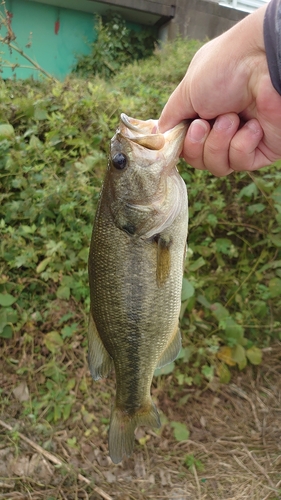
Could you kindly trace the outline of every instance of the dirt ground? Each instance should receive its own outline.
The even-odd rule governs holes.
[[[110,411],[110,401],[94,407],[94,420],[88,423],[85,417],[85,407],[92,405],[89,401],[77,403],[75,418],[65,424],[51,425],[41,422],[31,425],[27,418],[19,418],[19,408],[24,390],[24,380],[13,377],[9,370],[0,370],[0,383],[6,403],[1,405],[2,411],[0,423],[0,500],[71,500],[76,499],[103,500],[146,500],[150,499],[185,500],[276,500],[281,498],[281,343],[265,349],[263,363],[258,367],[250,367],[234,376],[230,385],[213,384],[202,391],[191,387],[182,387],[180,393],[169,394],[169,377],[164,378],[153,388],[153,395],[162,414],[164,424],[158,433],[147,429],[138,429],[134,456],[115,466],[108,457],[107,440],[107,426],[100,426],[100,421],[107,421]],[[92,399],[99,398],[100,391],[106,390],[112,396],[114,389],[114,379],[95,383],[88,378],[88,383],[94,394]],[[184,422],[191,433],[188,440],[178,442],[174,437],[170,421]],[[21,395],[20,399],[14,389],[20,385]]]

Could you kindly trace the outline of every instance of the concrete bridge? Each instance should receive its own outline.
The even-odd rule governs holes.
[[[95,12],[99,11],[102,14],[111,9],[121,14],[125,19],[142,24],[155,26],[159,28],[160,39],[171,40],[179,34],[185,37],[204,40],[208,38],[214,38],[232,26],[237,22],[247,15],[247,12],[231,8],[225,4],[224,6],[220,5],[216,0],[98,0],[86,0],[90,9],[90,4]],[[84,0],[80,0],[79,5],[80,10]],[[53,0],[57,4],[59,0]],[[66,0],[61,0],[64,4]]]

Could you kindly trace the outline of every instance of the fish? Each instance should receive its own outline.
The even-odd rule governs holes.
[[[173,361],[181,350],[181,334],[179,328],[182,280],[185,257],[188,226],[188,203],[186,186],[176,167],[188,126],[187,120],[164,133],[158,132],[158,120],[137,120],[122,113],[119,125],[111,141],[108,163],[94,222],[89,254],[90,315],[88,333],[88,358],[90,371],[94,380],[107,377],[114,366],[116,382],[116,396],[112,409],[109,430],[109,455],[115,464],[132,454],[134,446],[134,431],[139,426],[160,427],[160,417],[151,396],[151,386],[155,370]]]

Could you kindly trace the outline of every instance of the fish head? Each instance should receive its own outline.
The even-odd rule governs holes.
[[[130,234],[144,235],[149,238],[163,228],[163,223],[171,218],[171,211],[174,216],[178,213],[181,202],[181,195],[177,200],[180,184],[182,189],[183,182],[176,169],[176,164],[182,150],[184,138],[188,127],[188,121],[182,122],[172,129],[164,133],[158,132],[158,120],[152,120],[143,121],[131,118],[122,113],[120,123],[111,143],[106,185],[108,200],[113,218],[116,225]]]

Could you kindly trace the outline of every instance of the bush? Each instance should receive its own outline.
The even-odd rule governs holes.
[[[127,26],[125,21],[119,14],[112,14],[102,18],[96,15],[96,24],[95,29],[97,33],[97,39],[90,45],[91,51],[89,55],[82,55],[77,57],[77,63],[74,72],[83,77],[94,75],[99,75],[104,78],[108,79],[115,75],[124,66],[136,60],[144,59],[152,55],[154,49],[157,41],[155,31],[151,28],[147,28],[140,30],[132,29]]]

